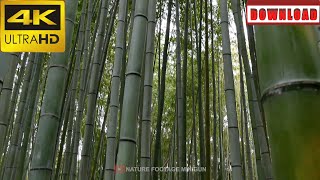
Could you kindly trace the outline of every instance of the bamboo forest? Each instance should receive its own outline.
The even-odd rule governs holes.
[[[65,27],[66,31],[65,52],[57,53],[25,52],[0,53],[0,180],[181,180],[320,180],[320,28],[313,25],[247,25],[246,20],[246,0],[65,0]]]

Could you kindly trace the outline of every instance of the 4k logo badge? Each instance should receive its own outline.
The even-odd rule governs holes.
[[[65,1],[11,1],[5,0],[1,2],[1,23],[0,27],[1,51],[6,52],[65,52]]]

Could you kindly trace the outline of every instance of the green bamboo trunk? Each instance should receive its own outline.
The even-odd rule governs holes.
[[[26,108],[25,113],[23,125],[23,137],[24,137],[22,141],[21,149],[19,149],[18,154],[15,161],[13,167],[17,166],[17,171],[15,177],[13,173],[11,180],[12,179],[17,180],[22,180],[23,173],[24,169],[25,160],[27,155],[27,148],[29,143],[30,135],[30,131],[32,124],[32,122],[33,118],[32,118],[34,110],[36,108],[37,103],[36,98],[38,91],[38,87],[41,75],[41,72],[44,61],[44,54],[42,53],[38,53],[40,54],[36,54],[34,66],[34,73],[30,89],[28,95],[29,100],[27,100],[29,103]]]
[[[9,64],[9,68],[8,72],[5,76],[4,82],[0,98],[0,124],[4,123],[6,127],[4,127],[5,129],[0,128],[2,129],[0,130],[4,132],[0,132],[6,137],[0,137],[4,139],[3,145],[0,145],[4,148],[0,150],[0,163],[1,163],[0,167],[1,177],[2,173],[3,167],[5,163],[3,163],[6,156],[7,151],[6,151],[9,139],[8,136],[11,130],[10,125],[11,124],[9,112],[10,110],[11,101],[10,101],[14,79],[19,58],[18,54],[16,54],[17,56],[10,61]],[[23,60],[22,65],[26,62],[24,61]],[[24,67],[22,66],[22,71]]]
[[[182,149],[182,164],[181,166],[185,167],[187,166],[186,159],[186,153],[187,149],[186,144],[187,143],[186,136],[187,138],[186,130],[187,118],[186,120],[187,112],[187,86],[188,62],[188,56],[189,34],[188,30],[189,26],[189,0],[188,0],[183,4],[185,4],[184,29],[184,35],[183,54],[182,75],[182,114],[181,131],[180,131],[182,143],[181,145]],[[179,173],[181,174],[180,178],[182,179],[186,179],[187,178],[186,173]]]
[[[256,128],[257,134],[258,138],[254,140],[259,140],[260,150],[264,173],[266,179],[273,179],[271,163],[270,154],[268,146],[267,138],[263,123],[262,116],[260,108],[258,101],[258,92],[255,85],[251,69],[249,63],[248,53],[247,53],[244,33],[242,20],[241,11],[239,0],[232,0],[232,8],[234,15],[235,21],[237,28],[237,36],[240,47],[241,53],[243,60],[245,71],[247,86],[249,101],[249,106],[250,112],[253,128]],[[258,168],[258,174],[261,174],[260,170]],[[256,133],[255,131],[252,133]]]
[[[0,52],[0,91],[1,93],[1,89],[2,89],[5,77],[8,72],[10,65],[10,64],[14,58],[15,59],[20,55],[17,53],[4,53]]]
[[[9,140],[9,138],[8,138],[11,133],[13,122],[14,114],[13,112],[15,109],[18,96],[18,92],[20,89],[20,88],[24,75],[26,64],[28,57],[28,53],[24,53],[24,55],[21,63],[20,64],[20,68],[17,74],[18,77],[14,84],[14,87],[9,105],[9,108],[7,112],[5,112],[6,108],[4,108],[0,109],[0,112],[3,113],[8,113],[8,114],[0,116],[9,118],[7,119],[9,128],[7,130],[6,136],[4,144],[4,148],[2,154],[3,152],[3,157],[5,157],[7,152],[6,150],[8,146]],[[1,163],[0,168],[2,173],[4,163]],[[11,97],[9,96],[5,96],[5,98],[9,99]],[[3,102],[1,103],[7,104],[7,102]],[[12,75],[12,79],[14,76],[15,75]],[[4,160],[4,159],[5,158],[1,159]],[[15,67],[14,70],[15,72]]]
[[[91,179],[94,180],[96,176],[96,171],[99,164],[99,159],[101,155],[104,151],[103,150],[103,142],[105,138],[105,129],[107,121],[108,116],[109,106],[106,106],[105,110],[103,111],[105,112],[103,121],[100,132],[99,141],[98,139],[99,144],[94,157],[93,164],[94,165],[93,168],[91,176]],[[110,104],[110,90],[109,88],[109,93],[106,105]],[[104,169],[102,169],[102,172],[104,172]]]
[[[180,11],[180,6],[178,0],[175,1],[176,7],[176,25],[177,35],[176,40],[177,38],[176,49],[176,59],[177,57],[176,64],[176,85],[177,101],[177,105],[178,125],[178,166],[183,167],[187,166],[186,165],[186,148],[185,143],[186,143],[184,134],[185,134],[186,129],[185,124],[183,121],[183,107],[182,86],[182,81],[181,77],[182,73],[181,64],[181,50],[180,43],[181,45],[180,34],[180,15],[179,17]],[[184,179],[186,179],[186,173],[184,172],[179,172],[179,178]]]
[[[109,107],[110,111],[110,120],[108,125],[107,138],[106,162],[104,179],[109,180],[114,180],[114,169],[116,158],[116,150],[117,144],[116,139],[118,124],[119,96],[119,92],[121,77],[121,69],[123,61],[125,42],[125,38],[126,34],[125,29],[127,16],[127,12],[128,0],[120,0],[119,5],[118,22],[117,29],[116,42],[115,53],[115,57],[112,75],[111,86],[110,103]]]
[[[220,177],[217,179],[224,179],[225,175],[224,176],[225,166],[224,150],[223,143],[223,117],[221,109],[222,104],[221,101],[221,74],[220,76],[221,63],[219,59],[218,61],[218,71],[217,69],[218,77],[218,108],[219,120],[218,118],[219,126],[219,150],[220,164],[220,168],[218,177]]]
[[[22,131],[23,117],[25,109],[25,106],[29,105],[28,104],[27,100],[29,89],[29,85],[33,71],[35,57],[35,53],[32,53],[30,56],[29,62],[24,80],[23,86],[21,92],[20,100],[19,102],[17,116],[15,120],[15,122],[13,126],[13,131],[10,139],[10,143],[8,153],[6,156],[5,164],[5,168],[3,176],[4,179],[10,179],[13,171],[17,168],[13,166],[15,158],[15,155],[19,145],[20,140],[19,138],[21,135]]]
[[[7,72],[9,65],[9,63],[10,59],[9,61],[8,56],[9,54],[4,53],[0,53],[0,94],[1,92],[1,88],[2,90],[5,75]]]
[[[94,19],[93,9],[93,4],[92,0],[88,0],[88,5],[86,13],[86,24],[84,42],[83,57],[85,64],[85,66],[82,66],[81,70],[83,71],[85,78],[85,84],[89,84],[87,82],[89,79],[89,74],[91,71],[90,67],[91,65],[92,59],[92,55],[94,51],[95,41],[97,36],[97,32],[99,27],[99,23],[101,15],[101,10],[102,0],[99,0],[99,3],[97,16],[94,22],[95,23],[93,35],[90,43],[91,27],[92,24],[91,24]],[[85,86],[86,91],[87,90],[87,86]]]
[[[72,70],[75,63],[75,59],[76,45],[78,43],[73,43],[70,58],[71,61],[68,64],[68,68],[67,83],[65,87],[67,93],[63,95],[65,96],[65,100],[63,103],[63,108],[61,116],[61,121],[59,127],[59,131],[61,135],[59,135],[58,141],[59,149],[57,146],[56,152],[58,157],[56,159],[56,166],[54,175],[52,176],[55,180],[59,178],[61,176],[60,172],[61,170],[61,166],[63,165],[62,161],[63,151],[66,139],[67,129],[68,131],[69,118],[68,120],[70,110],[71,92],[71,84],[72,84],[70,79],[72,75]],[[77,41],[79,33],[79,28],[77,25],[76,29],[75,42]]]
[[[88,44],[90,36],[92,16],[93,4],[92,0],[88,0],[88,6],[86,10],[86,25],[84,34],[83,51],[82,57],[83,59],[83,63],[81,67],[80,74],[81,74],[79,88],[79,99],[77,113],[74,128],[74,141],[73,139],[74,144],[72,152],[71,166],[70,173],[71,174],[70,179],[76,179],[77,175],[77,163],[78,165],[77,159],[79,148],[79,143],[81,136],[80,131],[81,123],[83,116],[84,107],[86,94],[87,77],[87,73],[89,69],[89,46]],[[97,19],[99,19],[99,15]]]
[[[199,147],[200,151],[199,150],[200,156],[200,165],[201,167],[205,167],[205,149],[204,140],[205,142],[204,135],[204,129],[203,114],[203,110],[202,89],[202,76],[201,72],[202,66],[202,57],[201,52],[202,34],[201,36],[202,28],[202,1],[200,1],[200,11],[199,26],[197,22],[198,18],[196,17],[198,16],[197,11],[197,1],[193,0],[193,7],[195,19],[196,34],[196,38],[197,58],[197,69],[198,79],[197,77],[198,83],[198,88],[197,92],[198,96],[198,105],[199,131],[199,137],[200,143],[199,141],[200,149]],[[205,173],[200,173],[200,180],[204,180],[205,176]]]
[[[72,148],[72,128],[74,124],[73,119],[73,115],[70,119],[72,108],[74,112],[74,108],[70,107],[72,106],[72,92],[70,92],[70,99],[69,110],[67,111],[69,111],[67,116],[68,120],[64,120],[68,122],[67,129],[67,135],[65,138],[65,144],[64,159],[62,163],[63,165],[62,173],[61,178],[62,180],[66,180],[70,178],[70,168]],[[62,153],[61,151],[60,153]]]
[[[64,100],[65,88],[68,72],[67,67],[72,40],[73,31],[74,27],[74,23],[78,2],[79,1],[66,0],[66,51],[63,53],[52,53],[51,55],[49,68],[47,78],[47,83],[45,88],[44,97],[42,104],[41,116],[39,120],[38,132],[36,136],[30,170],[29,177],[30,180],[37,180],[50,179],[53,173],[56,145],[58,136],[62,105]]]
[[[21,67],[19,71],[18,78],[15,82],[14,87],[12,94],[12,96],[10,102],[9,108],[7,116],[8,118],[9,126],[9,128],[11,124],[11,128],[12,127],[14,115],[14,113],[13,113],[16,107],[20,88],[25,72],[27,61],[29,54],[30,53],[24,53],[23,59],[21,64]],[[7,140],[8,142],[8,139]]]
[[[147,24],[148,20],[147,16],[148,6],[148,0],[140,0],[136,1],[135,10],[135,16],[133,26],[132,38],[130,47],[128,63],[127,67],[124,94],[122,115],[121,122],[122,125],[120,131],[119,150],[117,160],[117,165],[124,165],[128,167],[132,167],[135,166],[135,162],[137,129],[137,124],[138,110],[140,91],[141,78],[142,74],[141,74],[143,58],[145,54],[145,49],[147,29]],[[124,180],[133,179],[136,175],[132,172],[127,172],[123,174],[116,174],[116,180]]]
[[[108,49],[109,49],[110,41],[114,27],[114,21],[115,21],[119,3],[119,0],[116,0],[110,11],[109,24],[107,29],[108,29],[105,35],[104,50],[103,59],[106,59],[109,52]],[[100,145],[102,142],[101,135],[99,136],[100,140],[97,141],[100,142],[97,149],[96,150],[95,156],[93,158],[93,164],[94,164],[93,168],[92,175],[91,179],[95,178],[94,177],[96,165],[98,165],[99,160],[97,159],[98,157],[97,155],[101,153],[99,152],[103,152],[100,149]],[[106,152],[108,145],[106,145],[107,147],[105,149],[103,157],[102,155],[101,157],[105,158],[102,160],[104,167],[101,167],[101,171],[100,175],[102,175],[101,179],[102,178],[103,179],[106,165],[105,160],[106,162]],[[105,62],[100,68],[99,82],[99,86],[102,85],[101,82],[105,64]],[[109,113],[110,98],[110,92],[111,86],[109,86],[109,92],[106,105],[107,107],[105,112],[107,112]],[[112,78],[110,78],[110,82],[109,82],[111,85]],[[112,70],[113,72],[114,70],[114,66]],[[122,54],[125,55],[125,54],[126,53]]]
[[[128,39],[127,41],[128,37],[131,41],[132,29],[134,12],[134,8],[135,0],[132,0],[131,4],[131,13],[128,21],[126,25],[126,31],[130,31],[129,37],[127,36],[125,36],[125,40],[126,46],[124,46],[124,54],[125,54],[122,59],[121,75],[120,86],[120,95],[119,99],[120,103],[119,109],[120,107],[119,114],[119,119],[121,119],[122,110],[123,100],[124,87],[125,81],[125,75],[127,60],[127,53],[129,48],[130,42],[130,40],[127,44]],[[118,130],[118,134],[119,136],[119,132]]]
[[[154,50],[155,46],[154,41],[155,37],[156,19],[156,4],[157,0],[149,0],[148,15],[148,29],[147,38],[145,62],[144,89],[143,102],[141,132],[141,144],[140,142],[141,150],[141,167],[151,167],[151,130],[152,108],[151,109],[152,102],[153,73],[154,61],[154,57],[155,53]],[[140,180],[147,180],[151,179],[151,172],[140,172]]]
[[[244,107],[242,103],[242,95],[240,95],[239,99],[238,103],[239,101],[240,111],[240,127],[241,127],[239,131],[240,131],[241,139],[241,155],[242,171],[243,179],[248,179],[246,178],[247,176],[246,169],[247,163],[245,161],[245,143],[244,136],[245,138],[244,131]],[[241,55],[242,54],[238,53],[238,57],[240,66],[240,73],[242,73],[242,62]],[[243,74],[240,74],[240,83],[243,83]],[[243,85],[244,84],[240,84],[240,92]],[[240,52],[240,48],[238,43],[238,52]]]
[[[85,180],[89,179],[91,167],[91,151],[93,143],[94,127],[94,123],[96,111],[97,97],[98,93],[100,66],[102,66],[104,61],[102,57],[104,56],[101,51],[103,47],[103,38],[105,31],[106,22],[105,18],[99,18],[99,28],[97,32],[97,40],[95,43],[95,52],[92,65],[92,69],[90,75],[90,80],[88,86],[88,96],[87,109],[86,124],[85,128],[83,146],[81,154],[80,168],[79,173],[79,180],[83,179]],[[102,17],[106,17],[108,12],[107,10],[109,6],[110,0],[103,0],[100,13]]]
[[[210,92],[209,85],[209,80],[210,82],[209,75],[209,35],[208,30],[209,32],[208,13],[208,0],[206,0],[205,3],[205,58],[204,56],[205,64],[204,68],[205,78],[205,132],[206,152],[206,180],[210,180],[211,172],[211,156],[210,151],[211,153],[210,143],[211,135],[210,131],[211,127],[210,124],[210,114],[209,110],[210,102],[209,90]]]
[[[184,122],[183,115],[183,107],[182,86],[182,77],[181,79],[182,71],[181,58],[181,54],[180,27],[180,20],[179,16],[180,12],[180,8],[178,0],[175,0],[176,10],[176,29],[177,33],[176,40],[176,59],[177,57],[176,64],[176,82],[177,102],[177,108],[178,128],[178,145],[179,149],[178,154],[178,166],[182,167],[186,167],[186,123]],[[184,172],[179,172],[178,175],[179,175],[179,179],[185,180],[186,178],[186,173]]]
[[[161,130],[164,105],[165,94],[166,84],[167,62],[168,62],[168,52],[170,33],[170,26],[171,22],[172,8],[173,0],[169,0],[168,2],[168,6],[167,13],[168,11],[168,16],[166,24],[165,40],[164,44],[162,61],[161,74],[159,70],[159,80],[158,99],[159,97],[158,104],[157,122],[156,127],[156,137],[154,145],[154,151],[153,158],[154,156],[153,166],[156,167],[160,166],[161,143],[161,136],[162,132]],[[154,171],[152,176],[154,180],[158,180],[158,172]],[[160,70],[160,60],[159,61],[159,68]],[[160,55],[159,58],[160,59]]]
[[[71,83],[70,91],[71,89],[70,100],[70,107],[69,105],[70,110],[67,119],[68,117],[68,133],[67,137],[65,153],[64,157],[63,168],[62,179],[68,180],[70,179],[70,175],[72,159],[72,155],[73,149],[72,145],[74,145],[74,138],[72,142],[72,134],[73,134],[72,130],[75,124],[73,120],[75,114],[76,104],[76,98],[79,79],[79,74],[84,44],[84,39],[86,15],[86,8],[87,0],[83,0],[82,4],[83,3],[81,12],[79,29],[78,40],[77,46],[75,54],[76,58],[75,66]]]
[[[175,157],[175,153],[176,155],[175,151],[177,150],[177,143],[176,145],[177,139],[177,116],[176,116],[173,124],[171,139],[170,156],[170,162],[169,167],[176,167],[175,162],[176,164]],[[169,172],[168,175],[169,176],[168,180],[173,180],[175,178],[175,174],[177,173],[174,172]],[[177,104],[176,107],[175,111],[178,111],[177,110]],[[175,112],[175,114],[178,113],[176,112]]]
[[[212,0],[210,0],[210,8],[211,18],[210,22],[211,40],[211,50],[212,70],[213,98],[213,143],[213,164],[212,168],[213,172],[212,175],[214,180],[215,179],[217,178],[217,161],[218,163],[217,147],[218,142],[217,139],[218,122],[217,115],[217,97],[216,72],[216,68],[215,51],[214,40],[214,36],[215,30],[214,32],[213,17],[213,12],[214,14]]]
[[[245,155],[243,153],[243,156],[245,156],[245,162],[247,164],[248,174],[245,176],[248,177],[248,180],[253,180],[253,170],[252,165],[251,150],[249,137],[248,124],[248,117],[247,110],[246,97],[244,89],[243,67],[243,65],[241,59],[239,59],[240,63],[240,96],[240,102],[242,106],[243,116],[243,123],[242,125],[244,129],[243,133],[242,131],[244,138],[241,140],[245,142],[245,147],[243,147],[245,150]]]
[[[193,31],[195,30],[195,26],[193,22],[193,20],[192,11],[188,11],[190,12],[190,17],[191,25],[190,25],[192,29],[190,37],[190,41],[193,48],[192,47],[191,58],[191,74],[192,92],[192,118],[193,128],[192,130],[193,136],[191,136],[191,137],[193,141],[193,146],[190,148],[192,149],[191,152],[192,152],[191,157],[191,166],[194,167],[196,166],[198,161],[197,154],[197,135],[196,116],[196,102],[195,85],[195,81],[194,62],[194,50]],[[190,180],[194,179],[198,179],[198,173],[192,173],[192,171],[189,177]],[[197,42],[196,45],[197,47]]]
[[[119,110],[119,122],[120,122],[122,121],[120,121],[122,117],[121,118],[122,112],[124,91],[125,81],[125,74],[126,70],[127,62],[128,57],[127,56],[131,42],[132,26],[133,22],[132,18],[133,19],[132,13],[134,13],[135,12],[131,12],[129,19],[126,26],[126,31],[128,31],[130,32],[129,36],[125,36],[126,45],[124,49],[124,54],[125,54],[122,59],[123,62],[122,63],[121,73],[120,92],[119,99],[120,103]],[[119,137],[120,131],[117,132],[117,137]],[[133,0],[131,4],[132,4],[136,1],[134,0]],[[119,124],[119,128],[120,130],[121,123],[120,123]],[[133,8],[130,10],[133,11]]]
[[[239,135],[238,126],[236,106],[235,95],[234,83],[234,79],[232,65],[231,52],[230,43],[228,18],[228,14],[227,1],[225,0],[221,0],[220,10],[221,16],[221,23],[222,39],[223,51],[224,67],[225,91],[226,103],[228,122],[229,139],[230,149],[230,158],[232,170],[232,180],[243,180],[241,164],[240,149]]]
[[[59,149],[56,150],[59,151],[57,157],[55,170],[54,177],[53,179],[57,180],[60,178],[61,174],[60,172],[61,170],[62,162],[61,164],[63,154],[64,144],[65,146],[66,137],[68,126],[68,118],[70,110],[70,92],[68,89],[68,95],[67,93],[66,101],[64,105],[64,109],[61,117],[63,117],[61,121],[60,134],[61,134],[60,137]]]
[[[41,109],[40,108],[38,113],[38,108],[34,108],[34,110],[32,113],[32,120],[30,128],[31,128],[30,137],[30,142],[28,146],[27,154],[28,154],[25,158],[24,169],[22,179],[26,179],[27,175],[29,172],[29,167],[33,153],[33,149],[32,147],[34,144],[35,139],[36,129],[38,125],[38,121],[37,121],[39,118],[41,113]],[[44,65],[43,65],[45,68],[44,73],[41,78],[41,86],[40,86],[37,94],[36,101],[37,102],[35,106],[37,107],[41,107],[41,105],[43,98],[44,89],[46,82],[46,78],[48,70],[48,67],[46,61]]]
[[[259,79],[262,95],[262,103],[264,108],[270,136],[270,143],[272,151],[272,161],[276,179],[288,179],[292,180],[305,179],[320,179],[320,157],[319,130],[320,126],[319,115],[320,95],[319,97],[320,73],[319,50],[317,46],[317,42],[316,33],[312,27],[302,26],[256,26],[257,55],[259,72]]]
[[[23,158],[25,158],[23,166],[23,172],[22,179],[25,180],[29,171],[29,166],[33,153],[33,149],[32,147],[34,143],[35,135],[36,131],[36,127],[38,124],[36,120],[38,119],[38,108],[36,107],[41,107],[40,98],[42,97],[45,84],[46,83],[45,78],[47,74],[47,65],[46,61],[44,61],[44,65],[45,69],[43,69],[44,74],[42,75],[41,80],[41,84],[38,90],[36,97],[36,101],[35,106],[32,113],[32,117],[31,119],[32,121],[30,127],[30,135],[28,143],[29,143],[27,149],[27,155]],[[21,149],[23,150],[23,143]],[[19,163],[22,165],[21,160]],[[39,115],[41,111],[40,109],[39,113]],[[18,168],[20,168],[19,165]]]
[[[10,99],[12,92],[13,81],[16,67],[18,62],[19,54],[17,53],[0,53],[0,106],[0,158],[1,160],[1,155],[5,147],[7,130],[10,122],[9,121],[9,105]]]

